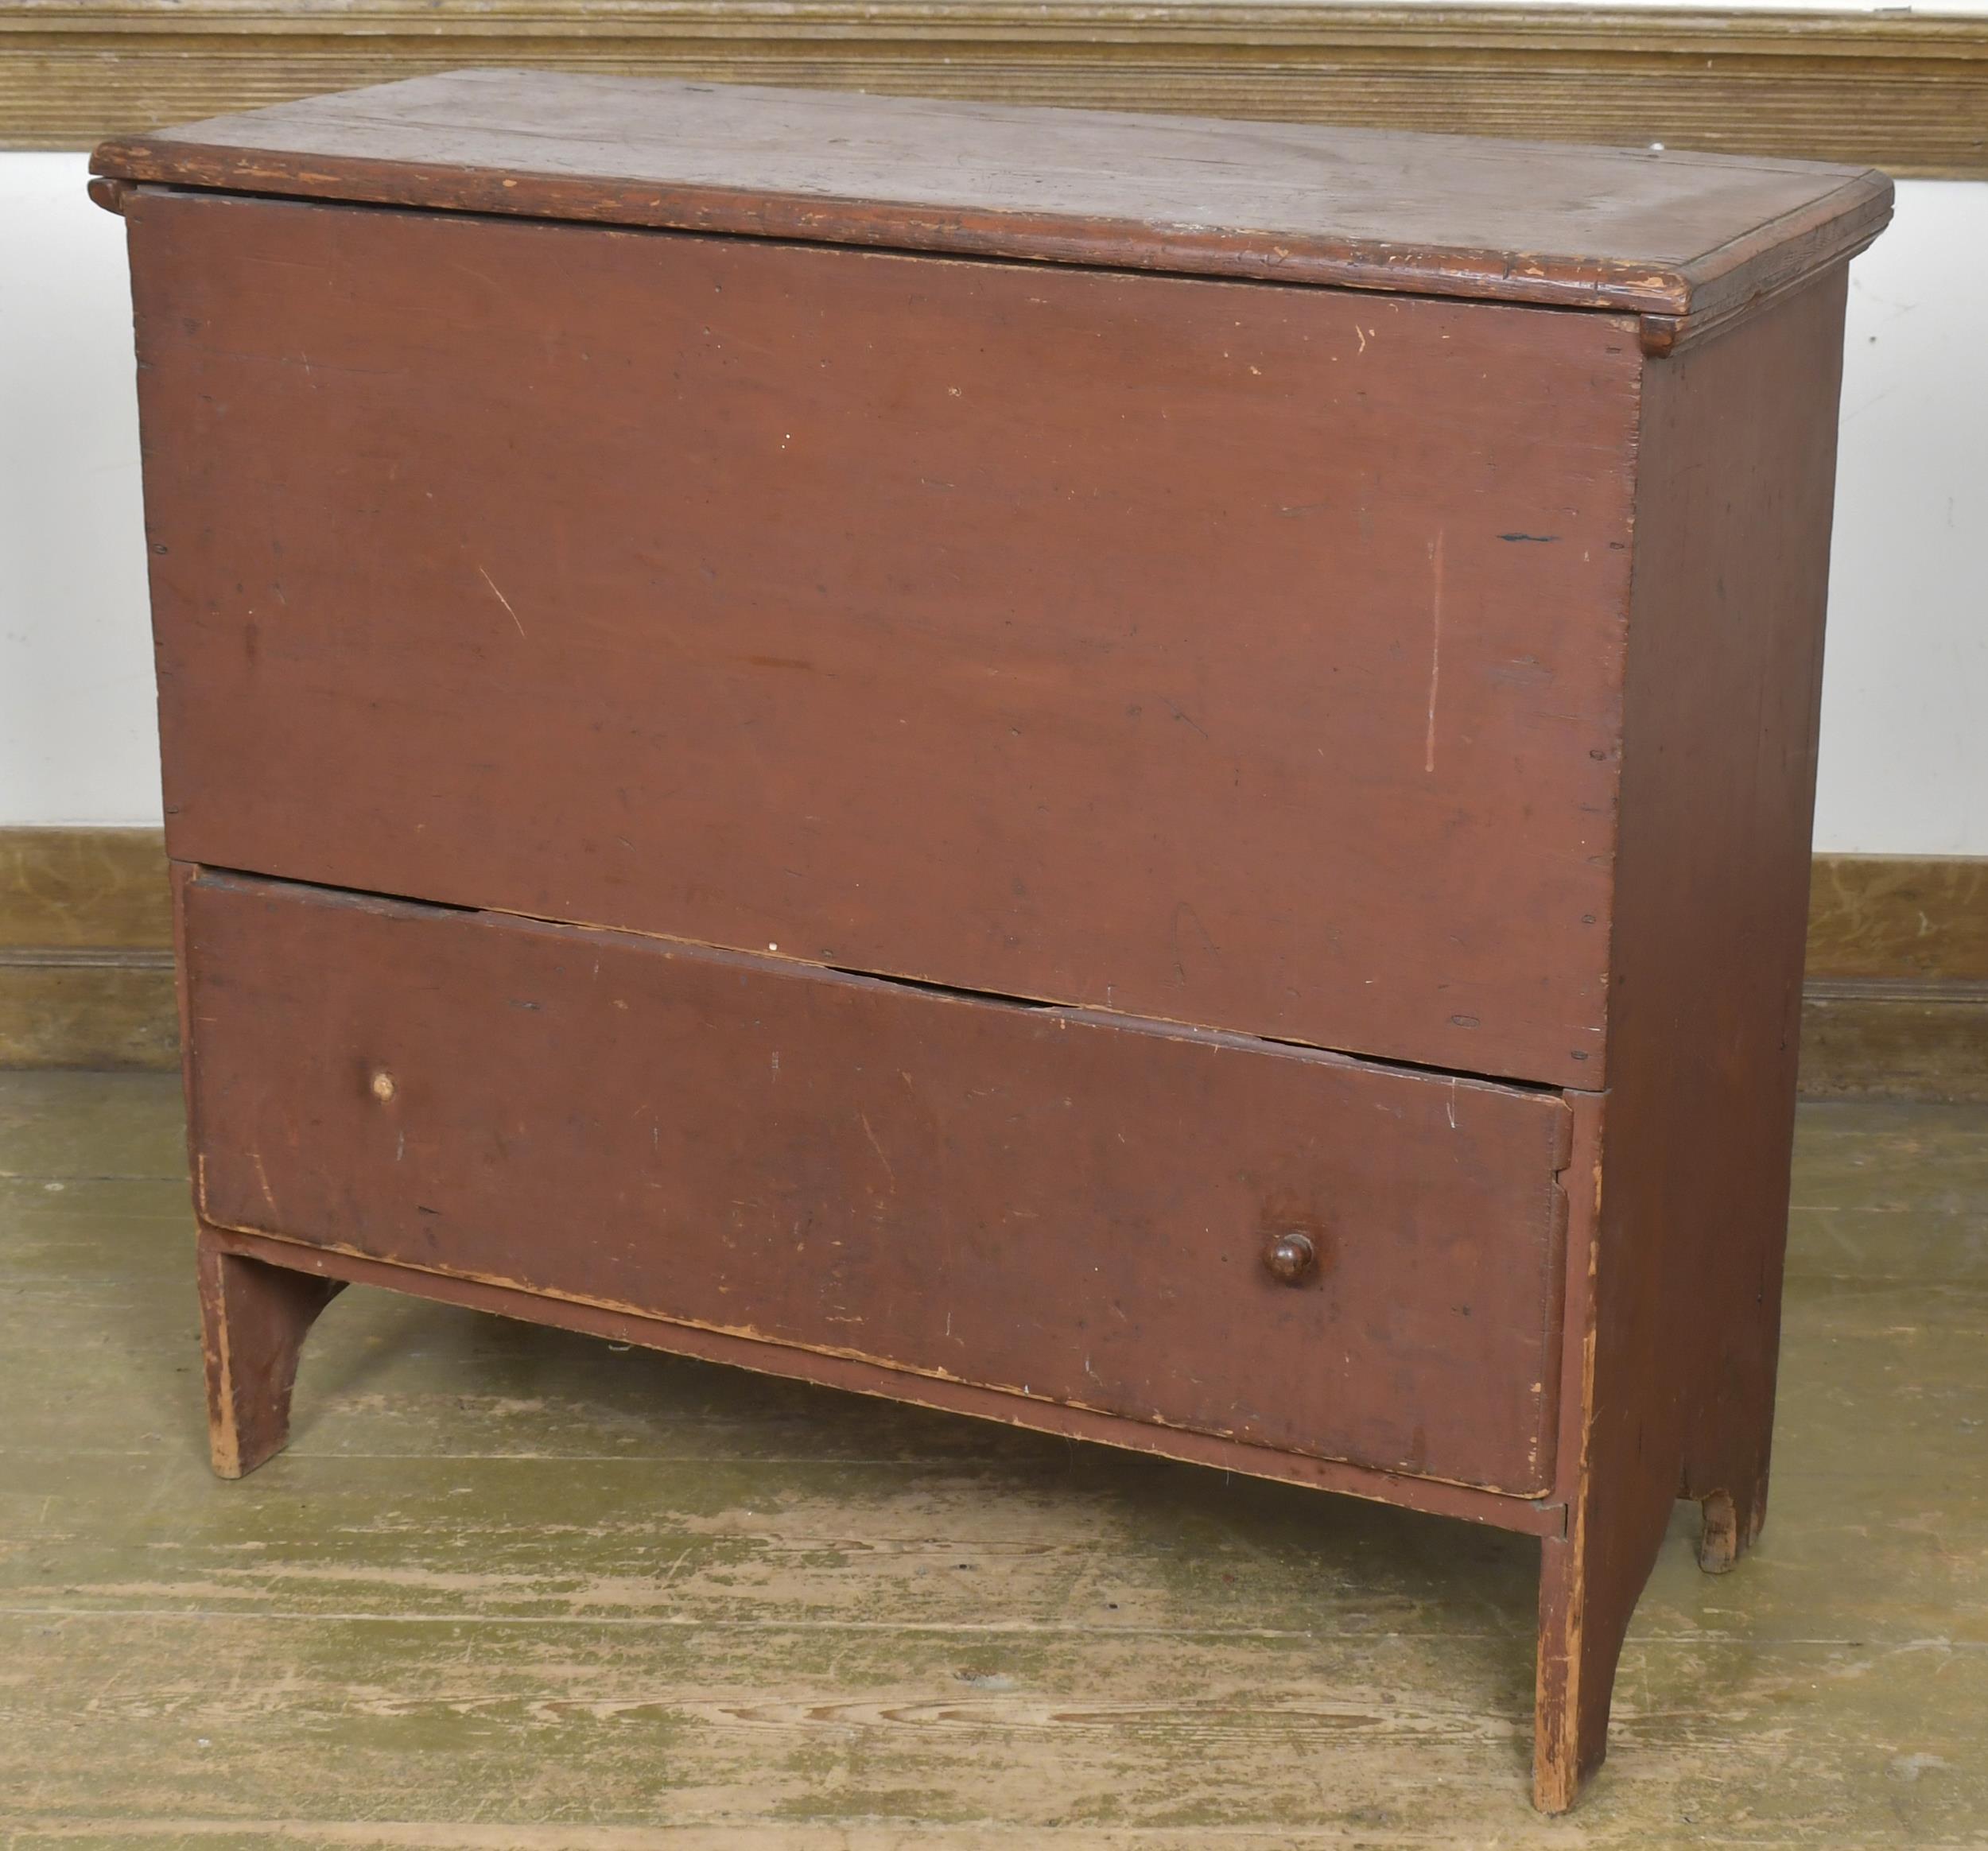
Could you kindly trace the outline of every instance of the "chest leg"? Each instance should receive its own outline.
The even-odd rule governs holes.
[[[320,1312],[343,1288],[344,1282],[281,1268],[227,1251],[215,1231],[203,1225],[198,1236],[198,1271],[212,1459],[215,1473],[227,1479],[243,1477],[282,1449],[287,1440],[291,1397],[303,1339]]]

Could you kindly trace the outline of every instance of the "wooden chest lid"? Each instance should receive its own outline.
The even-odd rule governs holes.
[[[538,72],[468,70],[296,102],[102,145],[92,171],[120,181],[1301,283],[1614,311],[1645,316],[1645,344],[1659,351],[1862,249],[1889,217],[1891,182],[1873,169],[1725,155],[1570,146],[1313,126],[1026,107]]]

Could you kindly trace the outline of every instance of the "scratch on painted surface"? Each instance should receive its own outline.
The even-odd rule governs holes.
[[[859,1113],[859,1117],[868,1140],[882,1162],[889,1179],[891,1193],[895,1193],[895,1172],[865,1114]]]
[[[280,1217],[280,1212],[274,1197],[259,1151],[251,1151],[252,1162],[261,1190],[273,1217]]]
[[[517,627],[521,638],[526,635],[525,629],[515,610],[485,568],[479,563],[477,568],[480,575]]]
[[[1435,763],[1436,717],[1440,669],[1440,645],[1443,583],[1445,533],[1439,530],[1431,547],[1432,578],[1432,621],[1431,671],[1429,682],[1425,752],[1425,773],[1433,774]]]

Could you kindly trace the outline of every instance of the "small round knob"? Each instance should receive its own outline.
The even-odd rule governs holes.
[[[1315,1267],[1317,1256],[1314,1244],[1309,1234],[1292,1230],[1275,1236],[1266,1246],[1264,1255],[1264,1264],[1272,1275],[1284,1284],[1295,1285],[1302,1282]]]

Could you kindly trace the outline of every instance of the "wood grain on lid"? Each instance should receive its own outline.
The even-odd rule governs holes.
[[[1661,323],[1654,345],[1784,289],[1869,243],[1889,215],[1891,183],[1875,171],[1784,161],[956,103],[556,73],[478,70],[407,80],[104,143],[94,171],[129,181],[1295,281],[1642,312]]]

